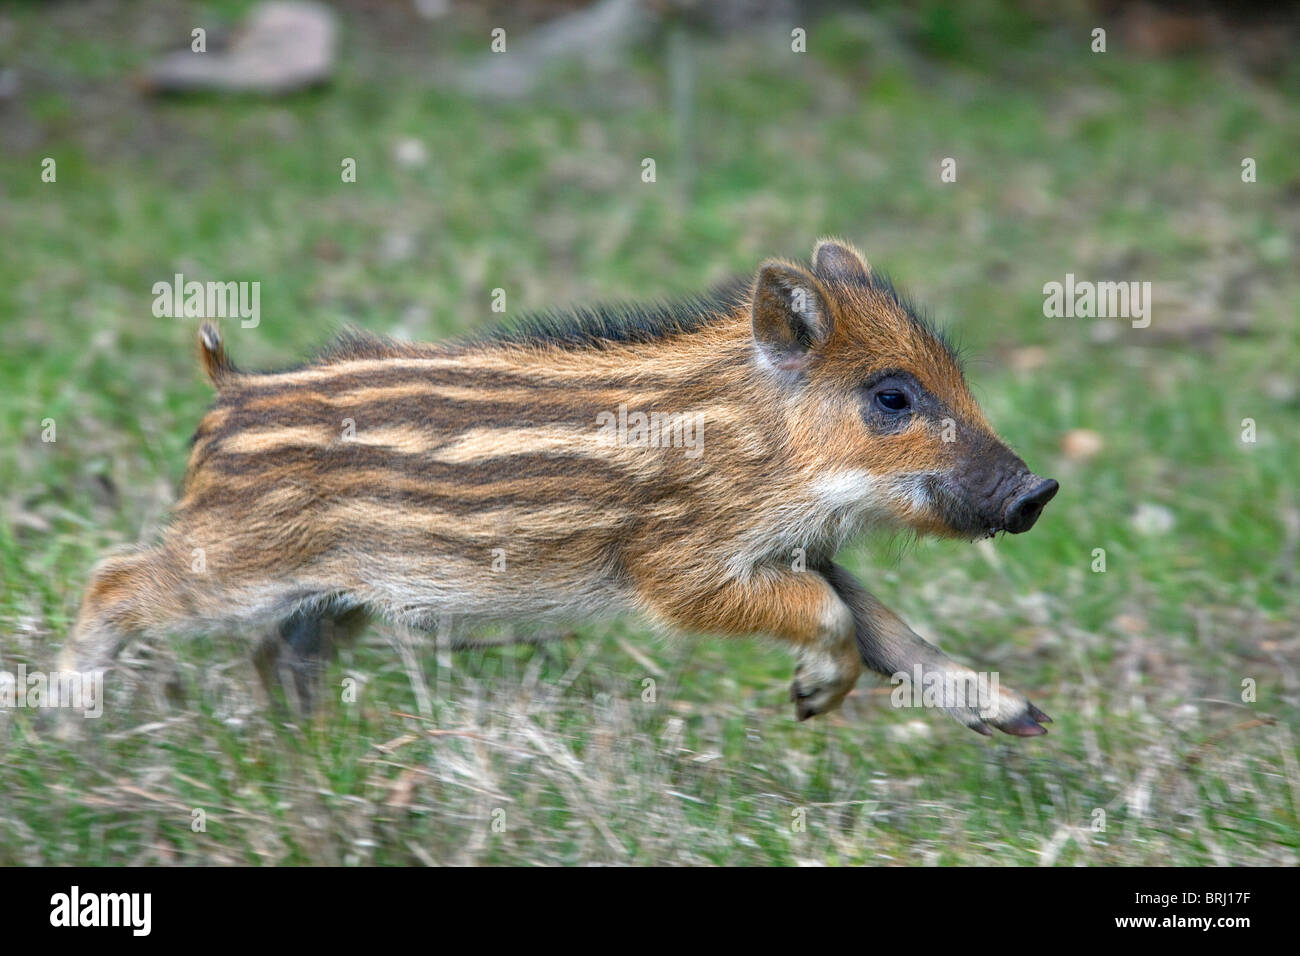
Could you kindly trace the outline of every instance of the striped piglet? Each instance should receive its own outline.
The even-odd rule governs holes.
[[[262,635],[260,661],[288,660],[298,678],[311,672],[325,638],[375,615],[421,630],[453,618],[466,642],[479,621],[582,618],[630,611],[668,629],[722,635],[767,635],[789,644],[798,661],[791,693],[800,719],[835,709],[867,667],[882,674],[964,681],[974,675],[922,639],[833,560],[853,535],[875,527],[968,538],[1029,530],[1058,486],[1037,476],[999,439],[973,400],[954,352],[849,244],[824,239],[807,265],[769,260],[754,278],[702,299],[661,307],[587,311],[537,318],[498,333],[444,344],[412,345],[352,333],[307,366],[260,374],[236,369],[211,324],[200,330],[201,359],[218,397],[197,428],[180,499],[158,543],[108,558],[94,571],[61,666],[83,674],[104,670],[132,635],[229,630]],[[936,703],[980,733],[1041,734],[1046,716],[1020,694],[995,683],[991,698]]]

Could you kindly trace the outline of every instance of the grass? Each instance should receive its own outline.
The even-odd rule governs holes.
[[[109,4],[10,9],[0,57],[18,67],[23,89],[0,116],[0,438],[0,668],[50,668],[96,558],[159,527],[182,473],[189,436],[210,396],[193,356],[193,321],[153,318],[151,284],[171,277],[261,281],[261,326],[227,331],[229,350],[248,367],[293,364],[347,323],[423,339],[489,324],[491,289],[506,288],[510,315],[565,302],[691,293],[772,255],[805,256],[823,233],[851,237],[957,334],[972,354],[970,376],[991,420],[1036,470],[1059,478],[1063,491],[1031,534],[987,544],[866,542],[843,557],[921,634],[1026,692],[1057,720],[1047,738],[983,740],[937,714],[896,712],[868,677],[836,716],[798,725],[785,698],[793,666],[781,650],[753,642],[651,639],[635,620],[587,630],[573,643],[454,653],[427,644],[404,665],[399,637],[377,629],[339,658],[329,681],[359,683],[357,703],[332,705],[312,725],[286,730],[258,700],[245,646],[231,638],[129,648],[91,740],[61,745],[32,711],[0,711],[0,864],[139,863],[1296,864],[1300,811],[1296,458],[1300,211],[1295,66],[1261,79],[1220,54],[1161,59],[1088,51],[1089,25],[984,6],[836,15],[810,24],[808,54],[790,54],[784,25],[697,39],[693,122],[674,122],[662,48],[649,44],[612,76],[561,69],[524,101],[479,100],[450,83],[488,29],[486,16],[462,11],[434,26],[343,10],[345,57],[333,87],[285,100],[141,101],[124,76],[213,14],[229,16],[248,5],[179,5],[165,14]],[[1155,283],[1154,323],[1145,331],[1104,319],[1044,319],[1042,286],[1067,274]],[[1076,428],[1102,436],[1095,457],[1069,456],[1061,443]],[[399,163],[397,145],[413,137],[427,147],[424,165]],[[1242,156],[1258,160],[1259,182],[1241,183]],[[957,158],[958,182],[939,183],[942,158]],[[340,182],[342,157],[357,159],[358,182]],[[57,183],[39,180],[44,156],[57,158]],[[645,156],[657,159],[657,183],[640,181]],[[1242,419],[1254,419],[1258,441],[1242,443]],[[57,442],[41,441],[44,419],[55,419]]]

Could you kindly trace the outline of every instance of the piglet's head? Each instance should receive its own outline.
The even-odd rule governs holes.
[[[881,522],[925,533],[971,538],[1002,532],[1019,533],[1029,530],[1057,491],[1058,482],[1037,475],[997,436],[969,391],[957,356],[944,340],[848,243],[827,239],[817,243],[810,266],[771,260],[762,266],[753,285],[752,318],[756,365],[784,391],[796,456],[816,490],[830,505],[872,515]]]

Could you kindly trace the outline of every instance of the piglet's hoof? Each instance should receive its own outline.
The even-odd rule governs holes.
[[[854,682],[846,680],[835,680],[822,683],[814,682],[798,671],[790,689],[790,699],[795,705],[796,718],[800,721],[832,711],[838,708],[853,686]]]

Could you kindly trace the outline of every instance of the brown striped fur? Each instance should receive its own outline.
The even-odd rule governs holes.
[[[246,373],[231,364],[217,330],[206,323],[199,336],[202,365],[218,395],[197,429],[180,499],[159,543],[105,560],[93,574],[63,666],[82,671],[106,668],[124,640],[138,633],[271,629],[265,648],[309,656],[324,623],[371,614],[424,630],[444,620],[571,618],[632,611],[672,629],[719,634],[766,634],[790,643],[800,659],[793,693],[801,718],[836,707],[866,664],[873,667],[960,669],[919,638],[832,562],[847,538],[873,526],[970,537],[998,530],[1009,501],[1034,478],[996,437],[972,398],[953,350],[846,243],[823,240],[809,265],[769,261],[753,281],[683,306],[537,319],[504,333],[446,344],[411,345],[353,333],[313,363],[286,372]],[[702,453],[604,441],[596,423],[618,409],[692,415],[702,429]],[[1039,733],[1029,702],[1004,688],[1005,706],[992,717],[956,713],[969,726]],[[872,382],[894,375],[916,402],[901,418],[873,403]],[[193,570],[199,548],[206,570]]]

